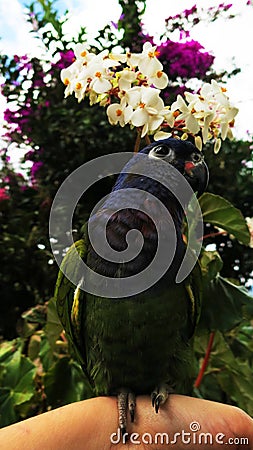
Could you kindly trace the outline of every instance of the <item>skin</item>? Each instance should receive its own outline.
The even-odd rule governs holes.
[[[146,396],[137,397],[136,418],[134,424],[129,423],[128,433],[136,433],[125,444],[121,442],[116,444],[112,443],[110,439],[111,434],[114,442],[118,442],[117,427],[117,403],[114,397],[100,397],[68,405],[7,427],[0,431],[0,450],[7,450],[98,450],[125,449],[156,450],[170,448],[191,450],[203,447],[207,450],[221,449],[224,444],[229,445],[229,449],[253,449],[253,420],[243,411],[235,407],[205,400],[187,397],[173,394],[156,415],[150,404],[150,398]],[[167,433],[172,441],[175,433],[183,431],[190,432],[189,425],[194,422],[198,422],[201,426],[199,433],[195,432],[184,436],[184,444],[178,435],[176,444],[156,443],[149,444],[152,435],[154,441],[155,433]],[[214,443],[210,444],[210,437],[207,444],[199,444],[197,440],[200,432],[205,433],[212,433]],[[242,438],[248,438],[248,444],[238,442]],[[235,444],[227,440],[236,438]],[[219,442],[216,442],[216,435]]]

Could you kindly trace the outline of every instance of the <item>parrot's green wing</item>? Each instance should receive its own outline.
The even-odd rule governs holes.
[[[82,267],[81,260],[86,260],[87,252],[86,240],[82,239],[73,244],[68,251],[61,264],[56,284],[54,297],[56,301],[56,306],[59,317],[70,343],[74,349],[81,364],[84,370],[86,366],[85,343],[80,341],[84,336],[84,334],[80,328],[85,316],[85,293],[78,284],[82,282],[82,275],[81,271]],[[76,284],[72,283],[74,279]]]
[[[200,265],[198,260],[191,273],[187,279],[185,283],[186,294],[188,298],[190,323],[189,332],[189,337],[191,337],[194,333],[200,317],[201,312],[202,298],[202,274]]]

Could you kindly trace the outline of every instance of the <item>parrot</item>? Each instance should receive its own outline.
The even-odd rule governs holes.
[[[186,209],[192,194],[199,197],[206,189],[209,175],[203,154],[191,141],[170,137],[149,144],[132,157],[119,174],[110,194],[89,219],[94,227],[95,237],[100,238],[106,221],[106,237],[111,248],[119,254],[127,249],[127,232],[137,230],[143,237],[141,250],[129,261],[109,261],[95,249],[89,237],[87,222],[84,226],[82,238],[71,246],[64,257],[59,272],[55,289],[56,308],[61,323],[81,365],[85,376],[89,383],[94,396],[116,396],[118,404],[118,422],[122,435],[126,433],[128,412],[133,423],[136,412],[136,396],[150,394],[152,407],[157,414],[172,392],[188,395],[192,390],[195,373],[193,346],[194,334],[201,311],[202,293],[201,269],[197,261],[186,278],[180,282],[176,282],[176,276],[185,254],[186,244],[182,232]],[[85,279],[80,261],[85,263],[91,270],[87,276],[92,277],[93,271],[110,280],[119,278],[125,280],[148,269],[155,258],[160,232],[167,243],[176,236],[176,242],[171,263],[158,280],[142,291],[125,295],[117,287],[112,297],[85,291]],[[182,176],[191,188],[191,194],[185,196],[185,205],[181,203],[173,192]],[[133,188],[142,191],[142,203],[147,205],[155,221],[141,208],[131,207]],[[149,161],[147,174],[138,173],[138,167],[142,167],[141,155]],[[163,252],[160,265],[166,264],[167,252]],[[159,172],[160,180],[166,180],[166,186],[152,175]],[[154,221],[158,222],[160,227],[158,232]],[[179,181],[173,174],[179,173]],[[78,282],[73,283],[73,274]],[[124,207],[126,197],[128,206]]]

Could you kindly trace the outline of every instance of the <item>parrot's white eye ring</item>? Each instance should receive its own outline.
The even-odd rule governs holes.
[[[173,154],[173,150],[171,148],[164,144],[160,144],[152,148],[149,153],[149,157],[154,158],[159,158],[159,159],[167,157]]]
[[[197,163],[203,161],[203,157],[202,155],[198,153],[194,153],[192,156],[192,158],[193,162]]]

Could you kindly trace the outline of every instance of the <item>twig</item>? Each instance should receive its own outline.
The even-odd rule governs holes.
[[[201,384],[204,374],[208,364],[212,348],[215,335],[215,332],[211,332],[209,338],[209,340],[205,355],[203,362],[194,385],[195,388],[199,388]]]
[[[214,237],[220,235],[224,235],[228,234],[225,230],[223,231],[210,233],[203,236],[203,240],[204,239],[211,237]]]

